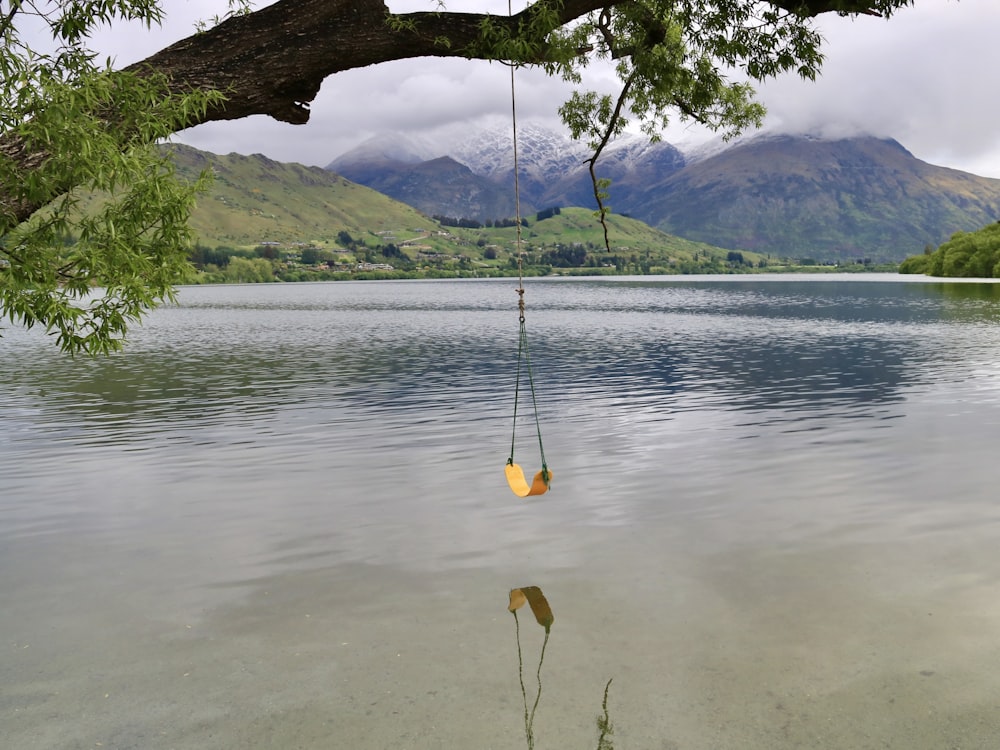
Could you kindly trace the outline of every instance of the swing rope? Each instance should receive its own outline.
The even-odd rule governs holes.
[[[516,234],[515,246],[518,265],[518,280],[519,342],[514,407],[514,425],[512,429],[511,450],[505,469],[507,480],[513,492],[520,497],[539,495],[548,490],[552,475],[547,466],[544,454],[525,322],[525,308],[523,278],[522,227],[519,186],[519,174],[515,85],[515,65],[510,63],[512,127]],[[542,467],[529,486],[520,466],[514,462],[514,453],[522,360],[523,359],[528,376]],[[508,0],[508,12],[512,15],[511,0]]]
[[[511,450],[508,464],[514,464],[515,440],[521,376],[522,361],[524,362],[529,384],[536,429],[543,472],[548,476],[548,471],[541,434],[537,403],[530,358],[530,354],[524,316],[524,291],[523,286],[518,288],[519,300],[519,323],[520,321],[518,360],[517,364],[514,406],[514,427],[512,431]]]

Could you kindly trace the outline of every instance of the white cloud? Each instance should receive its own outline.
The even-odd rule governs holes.
[[[786,76],[760,88],[761,99],[769,108],[768,128],[831,135],[848,135],[860,132],[895,138],[921,159],[999,177],[996,166],[1000,159],[1000,103],[991,79],[1000,66],[1000,47],[995,40],[1000,24],[1000,4],[992,0],[917,0],[914,7],[901,10],[890,20],[865,17],[857,19],[825,18],[820,23],[826,40],[826,57],[821,78],[813,83]]]

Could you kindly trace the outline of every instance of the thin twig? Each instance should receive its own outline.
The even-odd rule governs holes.
[[[627,95],[638,74],[634,69],[624,83],[612,115],[593,154],[587,161],[595,198],[598,206],[598,217],[603,229],[605,246],[606,250],[610,252],[609,230],[606,221],[607,209],[604,203],[595,170],[595,164],[612,137],[617,123],[624,107]]]

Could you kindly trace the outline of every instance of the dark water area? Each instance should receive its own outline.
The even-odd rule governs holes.
[[[543,690],[531,728],[536,748],[596,747],[605,684],[615,747],[690,750],[729,748],[994,748],[1000,745],[1000,534],[996,460],[1000,423],[1000,286],[882,276],[766,277],[526,280],[526,321],[545,457],[555,476],[549,494],[520,500],[504,484],[503,467],[510,451],[518,341],[517,298],[512,280],[183,287],[177,304],[154,311],[121,354],[98,360],[66,358],[39,332],[7,328],[0,349],[0,746],[23,748],[525,748],[524,700],[535,700],[537,658],[544,641]],[[541,463],[523,382],[514,456],[532,474]],[[548,640],[526,605],[512,617],[508,592],[538,588],[552,607]]]

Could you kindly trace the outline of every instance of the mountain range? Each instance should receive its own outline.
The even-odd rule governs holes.
[[[207,193],[199,198],[189,221],[201,247],[246,250],[264,245],[281,245],[287,250],[300,246],[311,246],[337,254],[345,250],[346,236],[377,253],[380,246],[399,243],[414,262],[421,256],[437,258],[436,268],[457,264],[463,257],[478,264],[479,270],[507,262],[516,237],[516,227],[474,228],[444,226],[414,208],[322,168],[275,161],[263,155],[218,155],[177,144],[166,146],[177,173],[191,180],[207,169],[215,175]],[[727,260],[728,251],[665,234],[635,219],[614,215],[609,217],[609,239],[616,252],[634,265],[665,268],[711,269]],[[589,209],[569,208],[541,222],[532,215],[530,225],[523,230],[525,247],[539,253],[561,247],[601,246],[602,229]],[[616,258],[601,253],[600,264],[614,263]],[[745,255],[749,263],[760,259],[752,254]],[[99,199],[90,195],[88,205]]]
[[[878,261],[897,261],[943,242],[955,232],[974,230],[1000,218],[1000,181],[933,165],[916,158],[895,140],[864,136],[831,140],[817,137],[759,134],[726,144],[719,142],[685,150],[665,142],[650,143],[644,136],[626,136],[610,144],[597,163],[597,175],[611,180],[608,203],[614,212],[634,217],[663,232],[725,248],[831,261],[869,258]],[[510,130],[480,131],[442,151],[399,135],[379,136],[332,160],[327,169],[428,214],[484,221],[514,216],[513,141]],[[550,207],[596,206],[587,164],[589,149],[560,132],[530,125],[517,132],[518,189],[522,215]]]

